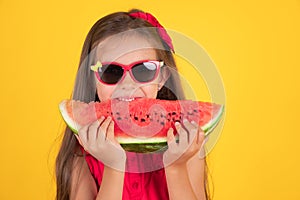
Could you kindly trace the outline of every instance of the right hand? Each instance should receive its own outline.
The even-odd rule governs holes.
[[[101,118],[92,123],[85,126],[81,128],[78,132],[78,136],[77,138],[79,142],[83,147],[86,151],[109,167],[117,170],[124,171],[125,169],[126,158],[126,154],[124,150],[115,138],[114,135],[114,122],[111,117],[101,117]]]

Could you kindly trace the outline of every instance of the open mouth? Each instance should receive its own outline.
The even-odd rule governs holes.
[[[139,98],[143,98],[141,97],[117,97],[119,98],[115,98],[118,99],[120,101],[124,101],[129,102]]]

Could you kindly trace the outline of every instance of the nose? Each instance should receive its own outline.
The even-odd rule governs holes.
[[[125,74],[125,76],[123,80],[118,84],[121,89],[124,90],[134,90],[132,89],[136,88],[136,83],[132,78],[130,75],[131,74],[127,71]]]

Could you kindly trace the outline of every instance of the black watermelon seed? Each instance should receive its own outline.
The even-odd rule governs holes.
[[[164,126],[166,124],[164,122],[160,122],[160,124]]]
[[[144,122],[147,121],[143,118],[142,117],[140,121],[142,122]]]
[[[120,113],[118,112],[115,113],[118,115],[120,115]]]
[[[118,120],[119,120],[123,119],[120,117],[115,118]]]
[[[172,115],[176,115],[177,113],[176,112],[172,112]]]
[[[135,120],[138,120],[138,117],[134,117]]]

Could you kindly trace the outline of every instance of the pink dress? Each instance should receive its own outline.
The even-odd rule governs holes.
[[[154,154],[148,154],[146,157],[145,154],[139,154],[128,152],[126,152],[127,156],[127,160],[123,191],[123,200],[167,200],[169,199],[165,173],[162,162],[162,154],[158,153]],[[104,164],[96,159],[91,155],[85,152],[86,156],[85,158],[90,170],[92,175],[94,178],[98,188],[98,191],[101,184],[104,167]]]

